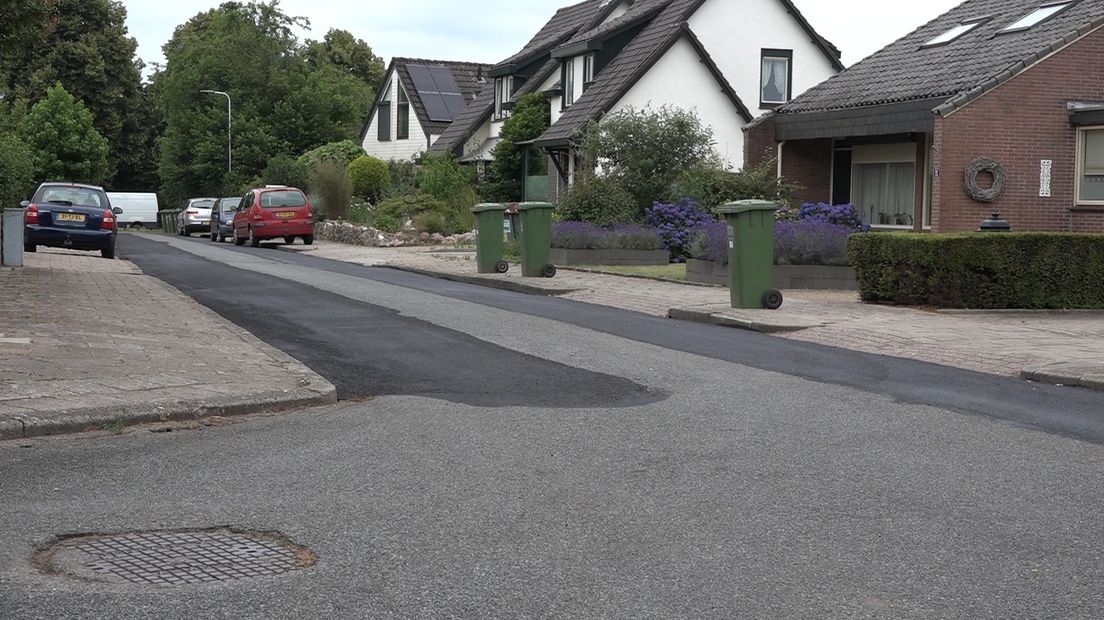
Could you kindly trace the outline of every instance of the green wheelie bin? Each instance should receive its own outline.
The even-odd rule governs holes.
[[[552,215],[555,205],[543,202],[529,202],[519,204],[517,208],[520,218],[522,277],[541,277],[550,278],[556,275],[556,267],[550,263]]]
[[[753,200],[745,200],[727,204],[719,209],[727,224],[729,248],[729,269],[731,304],[733,308],[778,310],[783,302],[782,294],[773,288],[774,252],[774,221],[779,205],[773,202]]]
[[[163,233],[174,234],[178,233],[178,229],[176,217],[180,212],[179,208],[172,210],[167,210],[159,211],[159,217]]]
[[[477,261],[479,273],[506,273],[509,269],[509,263],[503,260],[504,248],[504,220],[507,207],[503,204],[497,203],[485,203],[474,206],[472,210],[476,217],[477,231]]]

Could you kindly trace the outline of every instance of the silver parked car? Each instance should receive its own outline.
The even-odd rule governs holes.
[[[177,217],[178,233],[184,236],[189,236],[194,232],[209,232],[210,226],[212,209],[217,199],[213,198],[191,198],[187,202],[185,207]]]

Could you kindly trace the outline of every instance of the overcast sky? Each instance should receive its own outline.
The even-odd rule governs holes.
[[[377,54],[388,61],[393,55],[493,63],[512,55],[544,24],[557,8],[576,3],[572,0],[282,0],[281,7],[289,14],[309,18],[312,30],[301,34],[306,37],[320,38],[331,28],[345,29],[368,42]],[[794,0],[797,6],[817,30],[842,50],[845,64],[850,65],[958,4],[961,0],[927,0],[923,2],[892,2],[885,0]],[[139,44],[139,56],[148,63],[163,62],[161,47],[171,36],[175,28],[199,12],[220,5],[220,0],[122,0],[128,11],[128,28]]]

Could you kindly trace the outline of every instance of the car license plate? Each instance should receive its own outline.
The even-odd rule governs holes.
[[[71,213],[56,213],[56,218],[58,221],[77,222],[81,223],[85,221],[85,215],[81,214]]]
[[[287,219],[294,218],[296,214],[295,212],[276,212],[276,217],[280,219]]]

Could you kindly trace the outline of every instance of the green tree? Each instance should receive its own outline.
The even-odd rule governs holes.
[[[137,42],[127,34],[126,10],[122,3],[114,0],[56,0],[56,22],[45,39],[25,46],[8,76],[6,85],[13,98],[35,102],[41,99],[47,88],[59,82],[91,110],[97,131],[109,141],[109,174],[104,180],[108,185],[122,189],[151,189],[154,154],[152,148],[157,139],[150,132],[156,128],[152,103],[144,100],[141,79],[142,64],[136,57]]]
[[[28,197],[34,180],[34,170],[31,152],[25,143],[14,133],[0,131],[0,209],[16,207],[22,199]]]
[[[0,76],[4,75],[16,58],[20,57],[28,45],[34,45],[44,40],[52,27],[56,12],[56,0],[3,0],[0,23]]]
[[[589,166],[595,166],[600,162],[603,174],[615,180],[634,196],[640,215],[656,201],[669,197],[684,171],[703,166],[719,168],[720,164],[714,149],[714,141],[711,129],[703,124],[695,112],[665,106],[658,109],[627,109],[604,118],[600,123],[592,123],[584,133],[581,150]]]
[[[500,135],[500,140],[492,152],[493,160],[489,169],[488,181],[485,192],[487,199],[502,202],[513,202],[522,200],[522,190],[527,171],[525,170],[524,147],[517,144],[535,139],[545,132],[550,124],[550,110],[547,99],[539,93],[531,93],[519,98],[510,117],[503,125]],[[536,164],[547,168],[547,160],[542,157]]]
[[[306,45],[305,56],[315,67],[321,67],[327,64],[346,72],[364,82],[374,94],[383,78],[386,67],[384,61],[374,53],[372,48],[364,41],[356,38],[346,30],[330,29],[322,41],[308,41]]]
[[[160,171],[165,196],[171,203],[196,194],[216,194],[261,176],[272,158],[281,155],[295,156],[325,144],[356,137],[372,103],[372,87],[322,55],[310,53],[292,32],[307,25],[306,20],[284,14],[276,2],[229,2],[199,14],[178,28],[164,48],[167,63],[155,78],[165,119],[165,133],[161,142]],[[233,100],[233,173],[228,173],[226,163],[226,100],[200,93],[203,88],[228,92]]]
[[[374,203],[378,201],[390,183],[390,172],[387,162],[375,157],[365,155],[357,158],[350,163],[347,169],[353,195],[367,200]]]
[[[107,140],[94,128],[92,112],[63,88],[59,83],[47,91],[47,97],[33,106],[22,123],[22,138],[31,151],[35,177],[39,181],[67,181],[100,184],[109,174]]]
[[[309,172],[307,166],[296,159],[286,155],[279,155],[270,159],[262,175],[261,184],[284,185],[304,189],[308,186],[308,176]]]

